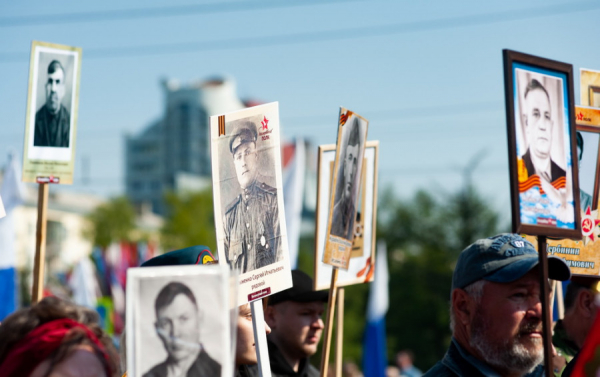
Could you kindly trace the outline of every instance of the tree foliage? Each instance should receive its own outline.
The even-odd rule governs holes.
[[[188,247],[196,245],[203,245],[207,246],[216,254],[216,247],[215,223],[214,219],[212,189],[197,192],[179,194],[169,193],[166,196],[167,210],[168,214],[161,232],[163,244],[165,250],[174,250]]]
[[[402,349],[410,349],[416,354],[416,366],[426,370],[443,357],[451,338],[449,326],[449,303],[452,274],[458,256],[462,250],[477,239],[491,236],[498,232],[498,215],[470,184],[456,193],[437,199],[430,192],[420,191],[409,201],[396,201],[391,194],[384,195],[379,207],[385,210],[381,217],[385,220],[378,227],[378,235],[387,241],[390,276],[390,306],[387,316],[388,354],[391,363],[395,353]]]
[[[111,198],[109,201],[99,206],[87,216],[90,226],[84,231],[84,236],[92,241],[95,246],[107,247],[113,242],[126,241],[130,240],[131,231],[135,229],[135,219],[136,217],[134,208],[130,202],[125,196]]]

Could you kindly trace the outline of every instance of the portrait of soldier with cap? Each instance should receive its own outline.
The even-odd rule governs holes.
[[[348,120],[347,128],[349,126],[347,141],[342,149],[340,167],[336,189],[336,194],[334,202],[332,223],[331,228],[331,234],[346,239],[351,240],[354,229],[354,225],[356,212],[355,204],[358,191],[360,172],[362,161],[364,142],[361,138],[360,126],[358,117],[354,116]]]
[[[248,118],[233,121],[231,136],[229,140],[229,151],[232,157],[240,192],[226,207],[223,216],[223,223],[225,238],[224,244],[225,256],[232,269],[238,269],[242,274],[271,264],[282,259],[277,189],[264,182],[268,179],[261,173],[266,172],[268,164],[261,159],[257,145],[258,133],[256,124]]]

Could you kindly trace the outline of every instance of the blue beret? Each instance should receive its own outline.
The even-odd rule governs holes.
[[[200,264],[206,264],[215,260],[215,259],[207,246],[199,245],[169,252],[155,257],[148,260],[141,265],[141,267],[156,266],[189,265]]]

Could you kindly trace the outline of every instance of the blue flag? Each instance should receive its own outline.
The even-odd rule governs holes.
[[[387,263],[387,257],[386,244],[380,241],[378,244],[375,265],[375,275],[374,280],[370,287],[367,314],[367,323],[364,336],[363,345],[363,353],[362,364],[365,377],[385,377],[385,373],[387,365],[387,352],[386,341],[385,318],[389,304],[388,284],[389,278]]]

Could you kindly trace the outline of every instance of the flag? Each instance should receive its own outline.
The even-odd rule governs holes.
[[[283,164],[283,189],[286,225],[290,260],[290,265],[293,270],[297,267],[297,263],[299,243],[300,236],[303,204],[303,194],[306,161],[305,144],[303,138],[298,138],[292,143],[288,143],[283,146],[282,156]]]
[[[98,300],[101,295],[100,287],[96,279],[95,268],[91,261],[88,257],[84,257],[76,264],[69,280],[69,285],[73,292],[73,300],[76,304],[90,308],[95,308]]]
[[[15,266],[16,262],[15,236],[14,217],[14,209],[23,202],[25,194],[24,188],[21,182],[21,170],[18,161],[13,155],[9,155],[9,160],[4,175],[2,185],[0,189],[0,197],[2,197],[6,216],[0,219],[0,288],[0,321],[17,309],[17,292],[18,288],[16,270]]]
[[[600,376],[600,311],[598,311],[594,322],[586,338],[583,346],[577,355],[571,362],[575,362],[575,366],[572,370],[571,376],[576,377]]]
[[[387,362],[386,333],[385,326],[385,318],[389,305],[388,283],[389,279],[387,263],[387,254],[385,242],[379,241],[377,249],[375,267],[375,277],[370,287],[367,314],[367,322],[363,342],[363,349],[362,364],[365,377],[385,377]]]

